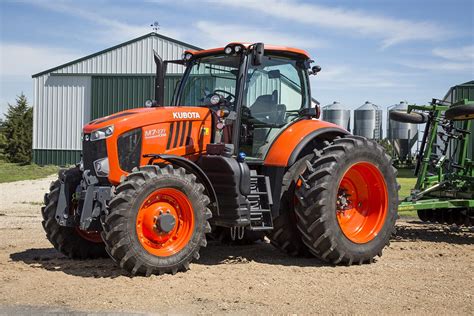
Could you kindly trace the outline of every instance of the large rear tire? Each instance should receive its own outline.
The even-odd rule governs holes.
[[[332,264],[372,263],[374,256],[382,256],[382,249],[389,243],[389,239],[395,230],[395,222],[397,217],[398,195],[398,186],[396,180],[396,170],[391,163],[391,159],[376,142],[355,136],[346,136],[336,140],[318,153],[302,176],[303,185],[297,191],[298,203],[295,209],[298,216],[297,225],[303,236],[302,240],[312,253],[319,258]]]
[[[284,175],[282,185],[282,193],[280,201],[280,208],[279,215],[273,219],[273,223],[274,229],[270,232],[268,236],[272,244],[281,251],[291,256],[306,256],[310,253],[302,240],[301,234],[297,227],[297,218],[294,210],[296,201],[295,196],[295,191],[300,184],[299,177],[307,168],[307,162],[311,161],[314,157],[314,153],[301,158],[292,165]]]
[[[50,187],[50,192],[44,195],[44,205],[41,210],[43,218],[42,224],[48,239],[57,250],[66,256],[72,259],[93,259],[103,257],[108,257],[102,240],[99,232],[89,232],[80,230],[78,227],[68,227],[60,226],[56,219],[56,210],[60,191],[61,181],[64,181],[64,170],[59,171],[59,179],[53,182]],[[67,172],[80,174],[79,168],[70,168]],[[73,183],[68,187],[75,189],[79,182]],[[66,193],[71,196],[73,192]],[[75,211],[71,208],[71,212]]]
[[[169,273],[174,274],[179,271],[187,270],[191,261],[199,258],[199,249],[207,245],[205,234],[211,231],[208,219],[212,217],[212,213],[207,207],[211,200],[204,194],[205,187],[197,181],[195,175],[188,173],[182,168],[174,168],[171,164],[161,168],[155,165],[142,167],[128,175],[116,189],[114,198],[109,202],[109,212],[103,220],[104,231],[103,235],[107,250],[112,258],[125,270],[134,275],[145,275]]]

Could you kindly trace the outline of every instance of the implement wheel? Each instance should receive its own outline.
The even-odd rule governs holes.
[[[190,262],[194,259],[199,259],[199,248],[207,245],[205,234],[210,232],[210,226],[208,220],[212,215],[207,206],[210,202],[208,196],[204,194],[204,186],[197,181],[195,176],[186,172],[184,168],[175,168],[171,165],[162,168],[155,166],[145,166],[131,173],[127,177],[116,189],[116,194],[109,204],[109,214],[104,217],[104,232],[103,236],[110,256],[124,269],[133,275],[145,275],[171,273],[188,270]]]
[[[391,110],[389,114],[390,119],[394,121],[405,123],[418,124],[422,124],[427,122],[428,120],[428,116],[424,113],[414,112],[408,113],[404,111]]]
[[[446,119],[458,121],[463,120],[469,120],[474,119],[474,104],[470,103],[471,104],[466,104],[462,105],[454,106],[445,111],[445,117]]]
[[[297,225],[303,236],[302,240],[312,253],[323,260],[335,264],[370,263],[376,255],[381,256],[382,250],[389,242],[389,238],[395,230],[395,223],[397,216],[398,194],[398,185],[396,181],[396,169],[392,167],[391,159],[375,141],[368,140],[362,137],[346,136],[336,140],[318,153],[302,176],[303,185],[296,192],[299,202],[295,209],[298,216]]]

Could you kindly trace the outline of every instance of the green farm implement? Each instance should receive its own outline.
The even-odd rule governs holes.
[[[452,103],[445,100],[433,99],[429,105],[409,105],[407,112],[395,111],[390,112],[390,119],[399,122],[418,124],[425,124],[424,131],[416,163],[415,172],[418,180],[409,197],[402,201],[399,207],[399,211],[416,210],[420,219],[426,222],[432,222],[470,226],[474,224],[474,151],[473,147],[474,138],[472,134],[474,115],[474,101],[465,99]]]

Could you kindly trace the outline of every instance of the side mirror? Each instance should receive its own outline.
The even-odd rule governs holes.
[[[313,66],[309,72],[309,74],[314,75],[315,75],[319,72],[321,71],[321,67],[318,65],[314,65],[316,66]]]
[[[316,106],[316,108],[303,108],[300,110],[299,111],[299,115],[311,118],[318,118],[319,116],[319,110]]]
[[[257,43],[253,45],[252,58],[252,65],[257,66],[261,65],[264,54],[264,44],[262,43]]]

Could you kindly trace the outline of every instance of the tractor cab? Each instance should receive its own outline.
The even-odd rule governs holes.
[[[250,160],[263,161],[272,141],[284,127],[300,118],[303,109],[309,109],[311,105],[310,88],[308,74],[312,72],[309,68],[311,60],[305,51],[291,48],[274,46],[265,46],[261,43],[254,44],[232,43],[223,48],[200,51],[184,51],[182,60],[165,62],[165,68],[174,68],[177,64],[186,66],[183,76],[177,85],[170,103],[174,106],[195,106],[209,108],[213,113],[215,129],[213,137],[215,143],[223,143],[233,146],[235,153],[244,155]],[[163,103],[163,91],[157,88],[155,105]],[[163,68],[161,60],[156,58],[158,72]],[[157,82],[157,87],[165,87],[164,83]],[[163,80],[162,74],[157,74],[158,80]],[[319,114],[319,109],[315,109],[315,114]]]

